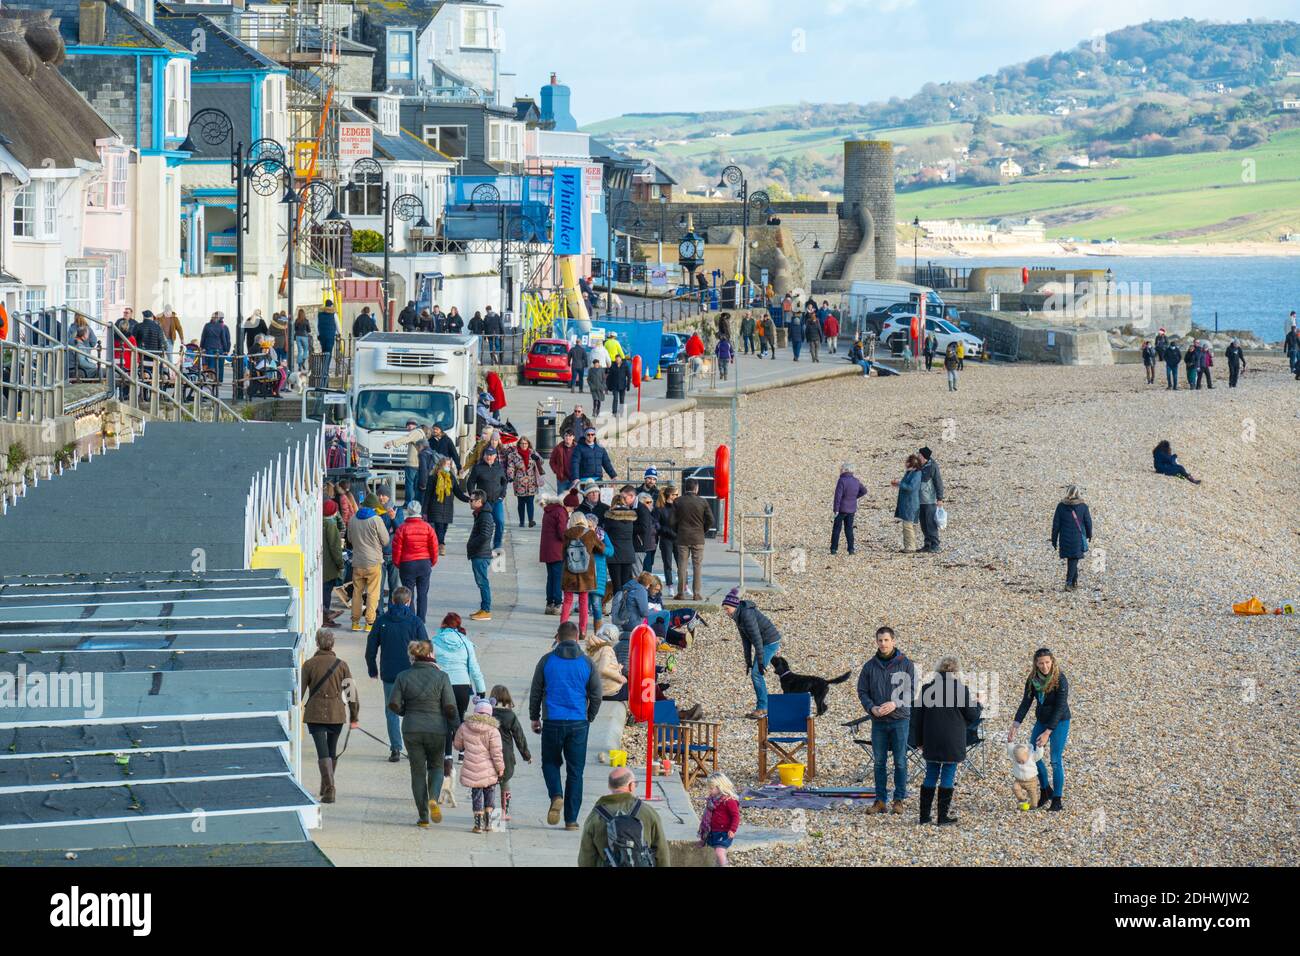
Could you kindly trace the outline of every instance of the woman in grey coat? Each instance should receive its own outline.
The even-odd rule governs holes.
[[[606,369],[601,363],[600,358],[595,358],[591,367],[587,373],[587,381],[593,404],[592,412],[593,416],[599,416],[602,403],[606,395]]]
[[[430,641],[412,641],[408,646],[413,665],[396,677],[388,703],[389,709],[402,717],[402,735],[409,759],[413,795],[419,814],[418,827],[427,828],[432,822],[441,822],[441,812],[438,802],[444,775],[444,749],[461,720],[449,678],[435,664],[434,650]]]

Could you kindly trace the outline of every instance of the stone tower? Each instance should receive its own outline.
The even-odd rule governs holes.
[[[841,237],[858,236],[857,249],[843,249],[839,279],[844,283],[865,279],[894,279],[896,274],[896,248],[893,150],[890,141],[854,140],[844,142],[844,201],[840,207]]]

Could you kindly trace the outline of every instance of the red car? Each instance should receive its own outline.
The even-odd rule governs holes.
[[[568,384],[573,376],[568,357],[569,345],[565,339],[539,339],[529,349],[523,367],[523,377],[526,382],[537,383],[553,382]]]

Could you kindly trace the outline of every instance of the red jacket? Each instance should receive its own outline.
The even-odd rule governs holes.
[[[716,805],[711,799],[706,805],[705,816],[701,819],[700,832],[702,836],[710,832],[734,833],[740,828],[740,813],[738,801],[724,796]]]
[[[693,333],[688,339],[685,349],[687,357],[696,357],[704,355],[704,344],[698,333]]]
[[[423,518],[409,516],[397,530],[392,542],[392,559],[395,566],[405,562],[427,560],[436,565],[439,556],[438,543],[435,531]]]
[[[833,314],[828,316],[824,324],[824,334],[828,337],[837,337],[840,329],[838,321]]]
[[[573,477],[570,473],[570,467],[573,448],[562,442],[552,450],[549,460],[550,467],[558,482],[570,481]]]
[[[545,507],[541,527],[541,535],[539,551],[539,562],[550,563],[562,561],[564,557],[565,536],[569,519],[569,512],[562,504],[554,503]]]

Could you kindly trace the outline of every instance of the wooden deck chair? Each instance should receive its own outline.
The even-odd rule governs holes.
[[[718,769],[718,741],[720,724],[715,722],[680,720],[674,700],[662,700],[654,704],[654,727],[655,735],[654,754],[656,762],[665,758],[677,761],[680,766],[684,786],[689,788],[696,779]]]
[[[812,713],[812,697],[807,693],[768,695],[768,713],[758,719],[759,777],[761,782],[766,782],[768,775],[768,751],[778,756],[778,763],[806,763],[806,776],[809,780],[816,775],[816,758],[815,723]],[[798,759],[801,751],[806,752],[806,762]]]

